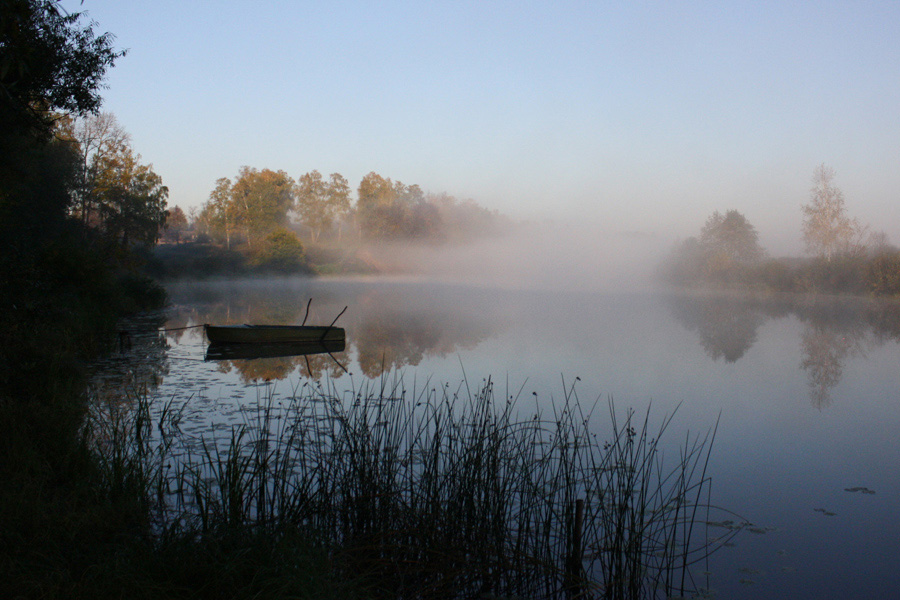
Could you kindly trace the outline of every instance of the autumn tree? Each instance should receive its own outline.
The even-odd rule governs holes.
[[[708,218],[700,233],[699,242],[709,264],[714,265],[718,268],[727,268],[737,264],[750,264],[757,263],[764,257],[765,253],[758,241],[758,233],[746,217],[736,210],[728,210],[724,215],[716,211]]]
[[[4,0],[0,14],[0,223],[6,240],[12,232],[43,231],[65,220],[71,203],[75,177],[76,158],[71,147],[54,136],[64,113],[82,115],[96,111],[101,101],[99,92],[106,72],[124,52],[113,51],[111,34],[94,35],[92,23],[83,23],[80,12],[67,13],[53,0]]]
[[[201,220],[205,222],[211,231],[224,237],[226,248],[231,249],[231,236],[235,226],[235,219],[236,207],[232,199],[232,184],[229,178],[218,178],[215,186],[201,212]]]
[[[835,171],[823,164],[814,169],[813,186],[810,191],[810,203],[801,207],[804,215],[803,226],[803,239],[806,245],[807,251],[829,261],[837,255],[854,253],[864,248],[863,240],[867,230],[855,219],[850,219],[846,214],[843,192],[834,185]]]
[[[361,181],[358,188],[357,217],[361,232],[369,237],[386,237],[392,229],[388,214],[395,198],[395,192],[393,183],[389,178],[385,178],[374,172],[369,172]]]
[[[358,189],[357,213],[362,232],[371,238],[380,239],[425,238],[434,236],[440,230],[440,215],[436,207],[426,201],[425,194],[418,185],[406,185],[399,181],[394,182],[371,171],[363,178]]]
[[[723,214],[716,211],[709,217],[697,237],[690,237],[675,247],[672,254],[661,269],[661,274],[670,281],[677,284],[730,283],[743,279],[747,274],[747,267],[758,264],[766,255],[758,241],[758,234],[755,229],[741,213],[735,210],[730,210]]]
[[[84,225],[88,225],[93,217],[96,221],[98,207],[96,203],[96,182],[102,157],[116,155],[130,147],[131,137],[118,122],[114,114],[106,112],[95,114],[89,114],[68,124],[66,128],[66,136],[70,138],[75,145],[79,160],[74,212],[81,220]]]
[[[130,147],[124,146],[113,152],[98,155],[94,169],[93,195],[95,199],[100,227],[106,234],[126,245],[135,242],[155,244],[166,221],[168,189],[162,182],[162,178],[152,170],[152,165],[140,164],[140,155],[134,153]]]
[[[245,166],[240,169],[234,182],[227,178],[219,178],[203,210],[202,216],[209,224],[212,229],[224,235],[227,247],[231,247],[233,233],[242,230],[251,249],[277,227],[286,225],[288,221],[288,211],[294,206],[294,181],[283,171],[259,170]]]
[[[466,240],[498,233],[509,226],[509,222],[499,215],[496,211],[492,211],[480,206],[472,199],[460,200],[446,193],[430,194],[426,196],[426,203],[435,208],[437,221],[444,235],[449,239]]]
[[[345,216],[350,211],[350,190],[347,180],[338,173],[332,173],[328,181],[323,180],[322,176],[316,169],[300,177],[296,187],[296,203],[294,208],[301,221],[311,229],[313,241],[317,241],[321,233],[331,228],[337,220]]]
[[[188,228],[189,225],[187,216],[179,206],[175,206],[169,210],[164,229],[164,236],[167,240],[177,243],[181,242],[181,237]]]
[[[254,241],[263,237],[280,225],[285,225],[288,221],[288,212],[294,204],[294,181],[283,171],[274,171],[267,169],[259,170],[245,166],[240,169],[239,174],[231,189],[231,200],[234,204],[235,221],[245,230],[248,243],[252,249]]]

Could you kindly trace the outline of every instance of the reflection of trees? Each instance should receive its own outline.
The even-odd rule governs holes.
[[[866,355],[868,350],[889,340],[900,341],[900,304],[866,299],[825,299],[806,296],[774,299],[746,297],[678,296],[668,298],[673,314],[684,327],[699,334],[701,346],[711,359],[724,358],[726,362],[736,362],[755,343],[758,329],[768,318],[792,316],[804,324],[800,342],[801,356],[800,368],[807,373],[811,403],[821,409],[832,404],[832,392],[841,380],[846,359]]]
[[[750,349],[757,339],[757,329],[766,321],[759,309],[750,304],[729,298],[678,298],[672,303],[673,313],[684,327],[699,334],[701,346],[709,357],[715,360],[722,358],[729,363],[737,361]]]
[[[822,326],[810,325],[803,332],[801,336],[801,345],[803,356],[801,363],[801,368],[806,371],[808,376],[811,400],[814,406],[821,409],[831,405],[831,391],[841,380],[843,369],[843,363],[850,352],[851,345],[846,337],[835,331]]]
[[[295,371],[306,377],[340,376],[343,372],[342,365],[349,369],[353,351],[363,373],[372,378],[383,371],[418,364],[427,356],[445,356],[461,349],[472,347],[492,334],[500,320],[484,313],[483,306],[466,310],[467,299],[464,295],[435,299],[432,294],[446,291],[426,287],[427,297],[415,297],[416,290],[396,290],[358,288],[354,293],[314,298],[308,320],[310,324],[329,324],[347,305],[350,309],[337,322],[347,331],[347,351],[337,353],[290,357],[221,361],[219,371],[237,370],[245,382],[260,379],[284,379]],[[261,283],[190,289],[187,294],[174,290],[174,299],[178,307],[171,312],[169,328],[201,323],[234,324],[247,323],[300,324],[306,315],[307,290]]]
[[[124,392],[128,394],[141,394],[149,392],[159,386],[168,371],[166,357],[167,345],[165,336],[157,330],[163,323],[162,315],[155,314],[123,321],[120,325],[120,334],[115,351],[95,363],[90,385],[95,398],[102,402],[122,402]]]
[[[872,328],[875,339],[880,343],[884,343],[888,341],[895,341],[900,342],[900,303],[896,302],[881,302],[869,307],[865,312],[866,323]]]
[[[191,325],[190,318],[190,313],[186,311],[169,311],[165,325],[167,330],[166,335],[171,339],[173,343],[178,344],[187,331],[187,327]]]
[[[295,362],[299,367],[301,375],[313,379],[319,379],[323,377],[337,377],[341,375],[343,371],[342,365],[346,366],[349,360],[348,353],[344,351],[339,353],[312,355],[302,357],[298,357]]]
[[[441,329],[435,324],[414,320],[385,322],[374,320],[363,324],[358,330],[355,342],[358,352],[358,361],[361,369],[368,377],[376,377],[383,371],[407,365],[415,366],[419,364],[427,351],[434,352],[441,342]]]
[[[278,357],[273,358],[230,360],[218,361],[217,370],[223,373],[229,373],[233,369],[238,371],[244,384],[259,380],[278,380],[286,378],[296,368],[292,357]]]
[[[365,296],[360,305],[366,311],[353,330],[353,342],[357,350],[357,359],[363,374],[373,378],[384,371],[409,365],[416,366],[427,356],[443,357],[460,349],[473,347],[491,334],[496,325],[483,316],[461,308],[457,311],[423,310],[419,303],[414,310],[404,309],[402,298],[396,294],[379,296]]]
[[[871,334],[873,330],[872,324],[867,320],[867,311],[858,310],[841,303],[829,303],[802,307],[798,311],[798,316],[806,323],[801,336],[802,357],[800,366],[807,374],[809,386],[810,400],[815,407],[822,409],[832,405],[832,391],[841,381],[845,361],[849,358],[857,356],[865,356],[868,349],[880,343]]]
[[[341,375],[343,371],[341,365],[346,365],[348,360],[347,351],[329,354],[307,355],[243,360],[220,360],[217,368],[220,372],[227,373],[234,369],[239,373],[243,382],[248,383],[258,380],[279,380],[287,378],[290,374],[299,369],[301,375],[315,380],[326,376],[337,377]]]

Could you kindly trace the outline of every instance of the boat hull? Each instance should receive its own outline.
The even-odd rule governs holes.
[[[324,326],[254,325],[215,326],[206,324],[204,327],[207,338],[211,343],[224,344],[294,343],[325,342],[336,342],[345,340],[345,333],[344,328]]]
[[[332,341],[263,343],[211,343],[208,347],[204,359],[208,361],[233,360],[247,360],[251,359],[289,357],[341,352],[345,350],[345,340]]]

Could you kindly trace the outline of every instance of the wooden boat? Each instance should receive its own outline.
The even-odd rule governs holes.
[[[325,326],[259,325],[246,325],[216,326],[205,324],[204,329],[208,340],[212,343],[235,344],[286,343],[321,342],[345,341],[345,330],[339,327]]]
[[[285,357],[342,352],[345,348],[345,339],[335,340],[309,342],[273,343],[211,343],[206,350],[205,360],[209,361],[230,360],[247,360],[252,359]]]

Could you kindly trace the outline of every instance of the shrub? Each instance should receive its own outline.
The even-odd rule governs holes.
[[[893,296],[900,295],[900,250],[894,250],[889,252],[885,252],[875,257],[868,263],[865,276],[868,290],[875,295],[888,295]]]
[[[255,255],[251,262],[252,266],[261,271],[272,271],[282,273],[307,273],[311,272],[302,243],[292,231],[282,227],[275,230],[266,237],[262,247]]]

